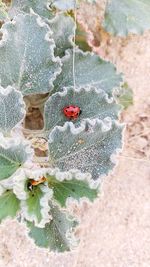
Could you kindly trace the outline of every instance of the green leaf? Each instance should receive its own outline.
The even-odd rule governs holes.
[[[49,8],[50,2],[51,1],[45,0],[13,0],[11,6],[10,11],[9,9],[9,14],[12,18],[20,13],[30,13],[30,11],[31,7],[34,11],[36,13],[40,16],[47,19],[51,19],[53,17],[53,13],[51,11],[50,6]]]
[[[10,142],[6,142],[5,147],[4,144],[0,144],[0,180],[6,179],[8,178],[16,172],[29,158],[32,154],[32,152],[29,148],[27,144],[21,141],[16,140],[16,144],[14,140],[10,140]]]
[[[79,128],[75,128],[72,122],[66,122],[63,127],[57,126],[54,128],[49,137],[49,158],[50,164],[54,167],[58,167],[62,171],[67,171],[73,169],[77,169],[83,172],[87,172],[91,173],[94,180],[98,179],[102,175],[107,175],[110,170],[114,167],[115,163],[112,157],[116,151],[117,148],[118,150],[121,146],[122,132],[122,126],[113,121],[109,119],[105,119],[104,121],[96,120],[86,120]]]
[[[51,199],[52,195],[52,190],[50,189],[45,185],[36,185],[38,186],[33,186],[33,190],[32,191],[28,191],[28,196],[26,200],[22,201],[21,200],[22,213],[25,218],[29,221],[30,221],[34,222],[36,226],[42,227],[46,226],[45,225],[49,220],[49,214],[48,214],[50,210],[49,201]]]
[[[20,201],[18,200],[13,192],[14,191],[7,191],[3,193],[0,197],[0,222],[3,218],[4,219],[7,217],[13,217],[11,218],[15,217],[20,208]]]
[[[16,125],[22,121],[25,115],[25,105],[23,99],[22,94],[14,89],[14,88],[10,86],[5,89],[1,87],[0,88],[0,131],[7,135]]]
[[[73,47],[73,41],[72,41],[74,33],[75,28],[75,24],[73,19],[71,17],[64,14],[57,14],[57,16],[48,23],[53,33],[53,36],[52,36],[55,42],[56,47],[55,48],[55,55],[61,57],[65,55],[65,50]]]
[[[102,89],[109,94],[111,94],[114,87],[118,87],[120,85],[121,79],[121,75],[117,74],[114,65],[103,60],[98,56],[88,52],[86,53],[85,53],[80,50],[76,50],[74,58],[75,58],[74,71],[73,70],[73,51],[71,50],[67,50],[66,56],[62,58],[62,64],[63,62],[62,71],[57,77],[54,83],[55,86],[54,91],[62,91],[64,86],[65,87],[74,86],[74,79],[76,87],[80,87],[80,86],[84,87],[88,85],[94,86],[98,89]]]
[[[106,6],[105,18],[103,26],[104,26],[106,30],[114,35],[125,36],[129,34],[130,33],[143,33],[144,31],[145,30],[150,29],[150,1],[148,0],[121,0],[123,1],[117,0],[110,0],[112,1],[108,1],[107,8]]]
[[[44,228],[41,228],[35,227],[33,223],[28,222],[28,226],[30,230],[29,234],[31,238],[33,238],[36,244],[40,247],[44,247],[49,248],[54,251],[60,252],[69,251],[74,245],[75,247],[75,242],[73,239],[73,233],[72,235],[73,230],[77,223],[76,222],[73,218],[68,216],[65,212],[60,211],[58,207],[51,204],[51,208],[50,213],[52,217],[52,220],[48,223],[46,224]]]
[[[7,8],[6,4],[1,1],[0,2],[0,21],[1,21],[5,20],[8,16],[7,12]]]
[[[3,35],[0,45],[0,74],[1,84],[4,88],[9,85],[14,85],[16,89],[20,90],[24,95],[49,92],[53,87],[53,82],[57,73],[60,72],[60,64],[59,60],[54,57],[54,43],[52,39],[49,39],[50,34],[48,26],[43,22],[41,20],[39,16],[35,14],[25,15],[22,14],[15,17],[14,21],[5,23],[2,27]]]
[[[52,8],[56,8],[56,9],[64,11],[71,10],[75,9],[76,5],[76,0],[51,0],[51,6]]]
[[[97,189],[93,189],[91,188],[87,179],[81,180],[77,179],[76,176],[76,175],[70,179],[65,179],[62,181],[61,181],[54,176],[47,176],[48,180],[49,187],[53,189],[54,194],[53,196],[56,201],[63,207],[67,206],[66,205],[66,202],[68,198],[73,198],[73,200],[75,199],[79,201],[82,198],[86,198],[92,201],[96,198],[98,194],[98,190]]]
[[[75,89],[72,87],[68,88],[63,90],[65,91],[53,94],[47,101],[45,105],[45,130],[49,132],[53,128],[58,125],[63,126],[66,121],[68,121],[68,119],[63,113],[63,108],[72,105],[80,107],[81,111],[82,111],[78,118],[72,122],[78,125],[79,125],[81,121],[87,118],[92,119],[96,118],[103,119],[107,117],[111,117],[113,119],[117,119],[119,110],[121,108],[112,100],[114,99],[109,99],[106,93],[93,87],[88,87]]]
[[[116,98],[118,103],[123,106],[124,109],[126,109],[130,106],[133,105],[133,92],[129,87],[127,83],[124,83],[121,88],[120,88],[118,92],[117,91],[116,89],[115,96]]]

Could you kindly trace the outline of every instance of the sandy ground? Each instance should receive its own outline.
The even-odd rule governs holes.
[[[150,165],[149,161],[150,157],[150,92],[149,88],[150,74],[150,32],[146,32],[143,36],[130,36],[124,39],[118,38],[113,38],[99,51],[103,56],[116,64],[118,71],[123,72],[126,80],[134,92],[134,106],[130,107],[122,116],[122,120],[127,123],[124,148],[123,152],[119,157],[119,163],[113,174],[106,179],[103,185],[101,196],[92,206],[85,204],[76,210],[82,221],[78,234],[81,240],[79,247],[75,250],[69,253],[60,254],[50,253],[46,250],[37,248],[32,241],[28,239],[24,227],[13,220],[6,220],[0,227],[0,235],[1,239],[0,246],[0,267],[68,267],[150,267]]]

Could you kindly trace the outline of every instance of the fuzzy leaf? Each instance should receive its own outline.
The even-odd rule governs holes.
[[[82,111],[77,120],[72,121],[77,125],[79,125],[81,121],[87,118],[91,119],[96,118],[103,119],[107,117],[111,117],[113,119],[117,119],[119,110],[119,106],[112,100],[114,99],[108,99],[107,93],[106,95],[105,92],[101,90],[97,90],[96,88],[92,87],[80,88],[75,90],[73,87],[69,87],[71,88],[64,89],[64,91],[53,94],[47,101],[45,105],[45,131],[49,131],[53,128],[58,125],[63,126],[65,122],[69,120],[63,113],[63,108],[72,105],[80,107],[81,111]]]
[[[72,37],[73,39],[75,25],[74,21],[71,17],[64,14],[57,14],[57,16],[49,22],[49,25],[51,29],[53,32],[53,36],[52,36],[55,42],[56,47],[55,50],[55,55],[61,57],[65,55],[65,50],[69,48],[72,48],[73,46]]]
[[[65,57],[63,57],[62,61],[63,65],[62,68],[62,72],[57,77],[55,81],[55,86],[54,90],[57,91],[62,91],[64,86],[65,87],[74,86],[74,81],[73,76],[75,80],[76,87],[91,85],[97,88],[98,89],[102,89],[109,94],[113,93],[111,92],[113,88],[119,86],[119,85],[121,81],[121,75],[116,74],[116,72],[115,68],[112,64],[107,62],[103,60],[98,56],[88,52],[86,53],[85,53],[80,50],[76,50],[75,55],[75,63],[74,67],[75,69],[74,74],[76,75],[73,75],[73,51],[71,50],[67,50],[67,53]]]
[[[56,8],[56,9],[64,11],[71,10],[75,9],[76,4],[76,0],[51,0],[51,7]]]
[[[121,145],[122,131],[122,127],[115,122],[107,119],[103,122],[99,120],[86,120],[79,128],[75,128],[72,122],[66,122],[63,127],[57,126],[54,128],[49,137],[49,158],[50,164],[54,167],[58,167],[62,171],[67,171],[73,169],[78,169],[82,172],[87,172],[91,173],[94,180],[98,179],[101,175],[105,175],[115,166],[113,159],[112,161],[112,156]]]
[[[76,225],[76,221],[71,218],[69,218],[65,212],[60,211],[58,207],[56,206],[51,206],[50,214],[52,215],[52,220],[48,223],[46,224],[44,228],[41,228],[35,227],[33,223],[29,223],[27,224],[30,230],[29,234],[31,238],[33,238],[35,242],[39,247],[43,247],[50,248],[51,250],[60,252],[69,251],[74,244],[72,244],[73,240],[71,237],[73,229]]]
[[[34,222],[36,226],[43,227],[49,220],[49,214],[48,214],[50,210],[49,203],[50,198],[51,200],[52,195],[52,191],[46,186],[43,185],[33,186],[33,190],[28,192],[28,196],[26,200],[21,202],[22,212],[23,216],[29,221],[30,221]]]
[[[96,198],[98,194],[98,191],[99,190],[90,188],[89,184],[87,180],[88,179],[80,180],[75,178],[77,177],[72,177],[72,179],[66,180],[68,179],[63,179],[65,180],[61,181],[55,178],[57,177],[52,176],[48,176],[47,175],[49,187],[53,189],[54,194],[53,196],[56,201],[63,207],[65,207],[67,199],[70,198],[70,197],[79,201],[82,198],[86,198],[92,201]]]
[[[22,94],[14,89],[14,88],[10,86],[5,89],[1,87],[0,88],[0,131],[4,133],[4,134],[8,134],[18,123],[22,121],[25,115],[25,105],[23,99]]]
[[[6,179],[10,177],[11,175],[15,173],[17,169],[21,167],[27,160],[30,156],[31,158],[31,151],[28,151],[29,148],[28,148],[27,144],[22,142],[18,142],[18,144],[12,143],[8,144],[6,147],[2,145],[0,145],[0,180]]]
[[[0,73],[1,85],[4,87],[14,84],[16,89],[20,90],[24,95],[49,92],[53,86],[53,80],[55,79],[56,73],[60,71],[60,67],[59,64],[54,57],[53,50],[54,44],[52,40],[47,37],[50,35],[49,28],[45,23],[40,20],[39,16],[34,14],[26,15],[20,15],[16,16],[14,21],[6,23],[2,26],[2,30],[4,35],[0,43]]]
[[[103,25],[107,31],[115,35],[124,36],[128,35],[130,33],[143,33],[144,30],[150,29],[150,1],[148,0],[121,0],[123,1],[117,0],[110,0],[112,1],[108,1],[105,14],[105,20]]]
[[[40,222],[42,219],[41,209],[40,200],[43,196],[44,194],[39,186],[35,186],[33,190],[34,191],[29,193],[29,197],[26,202],[28,208],[28,212],[30,215],[34,215],[37,217],[37,221]]]
[[[50,1],[46,0],[13,0],[11,6],[10,11],[9,9],[9,14],[12,18],[20,13],[30,13],[30,9],[31,7],[34,11],[36,13],[42,17],[45,18],[50,19],[54,16],[53,15],[49,6],[50,5]]]
[[[13,192],[14,191],[5,191],[0,197],[0,222],[3,218],[4,219],[9,216],[10,217],[15,217],[17,212],[19,211],[20,207],[20,201],[18,200]]]
[[[6,4],[1,1],[0,2],[0,21],[1,21],[5,20],[8,16],[7,12],[7,8]]]

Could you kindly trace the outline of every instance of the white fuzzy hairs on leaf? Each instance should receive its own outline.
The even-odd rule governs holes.
[[[51,50],[50,52],[51,58],[54,63],[57,63],[61,66],[57,69],[59,70],[53,74],[53,79],[52,77],[49,81],[49,85],[52,86],[53,86],[53,83],[58,75],[60,74],[62,70],[61,69],[62,63],[60,58],[59,57],[55,57],[54,54],[54,50],[56,47],[55,43],[52,37],[53,32],[52,31],[48,26],[42,19],[39,15],[34,12],[32,8],[30,8],[30,13],[31,15],[35,15],[37,18],[36,20],[38,25],[42,28],[43,27],[47,27],[48,31],[46,35],[45,36],[45,41],[47,41],[49,43]]]
[[[23,121],[25,117],[26,113],[26,111],[25,102],[24,102],[22,93],[17,90],[13,87],[11,86],[7,86],[9,87],[3,88],[0,84],[0,94],[4,95],[5,96],[9,95],[12,91],[13,92],[19,95],[18,101],[21,107],[20,110],[22,114],[22,119],[13,127],[11,131],[13,131],[14,128],[20,126]]]
[[[53,193],[53,191],[47,187],[42,185],[40,185],[40,188],[44,195],[40,200],[40,205],[41,211],[40,209],[42,219],[41,220],[39,223],[38,220],[35,214],[30,215],[28,211],[28,208],[25,200],[22,200],[21,203],[21,213],[24,218],[29,221],[34,222],[36,227],[44,228],[46,223],[48,223],[49,222],[51,218],[50,211],[49,201],[51,200]]]
[[[76,135],[80,133],[86,129],[86,126],[91,126],[91,130],[97,125],[101,125],[102,131],[105,132],[109,131],[110,130],[112,126],[112,122],[111,118],[108,117],[103,120],[97,119],[85,119],[85,120],[81,122],[80,126],[77,129],[75,126],[72,122],[65,122],[64,126],[55,126],[53,130],[51,132],[49,136],[49,143],[50,143],[54,142],[54,138],[56,130],[57,131],[64,132],[69,128],[70,128],[70,132],[74,135]]]
[[[27,180],[27,177],[26,177],[24,169],[21,169],[14,175],[13,180],[13,191],[19,200],[23,200],[27,199],[28,194],[27,193],[25,190],[25,184]]]
[[[77,169],[72,169],[68,171],[64,172],[60,171],[58,168],[54,169],[53,170],[48,168],[46,171],[46,174],[51,176],[55,176],[56,180],[60,181],[61,182],[65,180],[70,180],[75,179],[81,181],[86,181],[91,189],[95,189],[98,188],[99,184],[100,181],[98,180],[93,180],[90,173],[83,173]]]

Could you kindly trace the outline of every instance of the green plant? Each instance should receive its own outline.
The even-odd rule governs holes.
[[[92,201],[98,196],[99,188],[103,177],[113,170],[116,163],[114,155],[122,146],[122,132],[123,126],[117,121],[121,106],[116,103],[116,99],[120,99],[120,93],[123,88],[122,76],[116,72],[115,67],[110,63],[105,61],[92,52],[84,52],[76,46],[75,40],[86,50],[89,46],[84,46],[86,40],[79,38],[83,31],[79,26],[76,32],[76,11],[70,11],[77,5],[75,1],[56,0],[52,1],[45,0],[41,1],[13,0],[8,11],[3,17],[0,12],[0,18],[3,23],[1,29],[2,37],[0,43],[0,79],[1,83],[0,92],[0,171],[0,220],[8,217],[15,217],[19,220],[24,221],[29,229],[29,235],[34,239],[36,244],[43,247],[48,247],[52,250],[61,251],[70,250],[76,243],[73,232],[78,220],[68,213],[68,206],[73,201],[79,202],[85,198]],[[79,107],[83,112],[71,121],[64,114],[63,109],[71,105]],[[32,110],[37,110],[44,126],[35,125],[35,118]],[[114,1],[107,8],[107,14],[105,24],[107,29],[110,20],[110,16]],[[0,10],[6,12],[7,8],[2,3]]]

